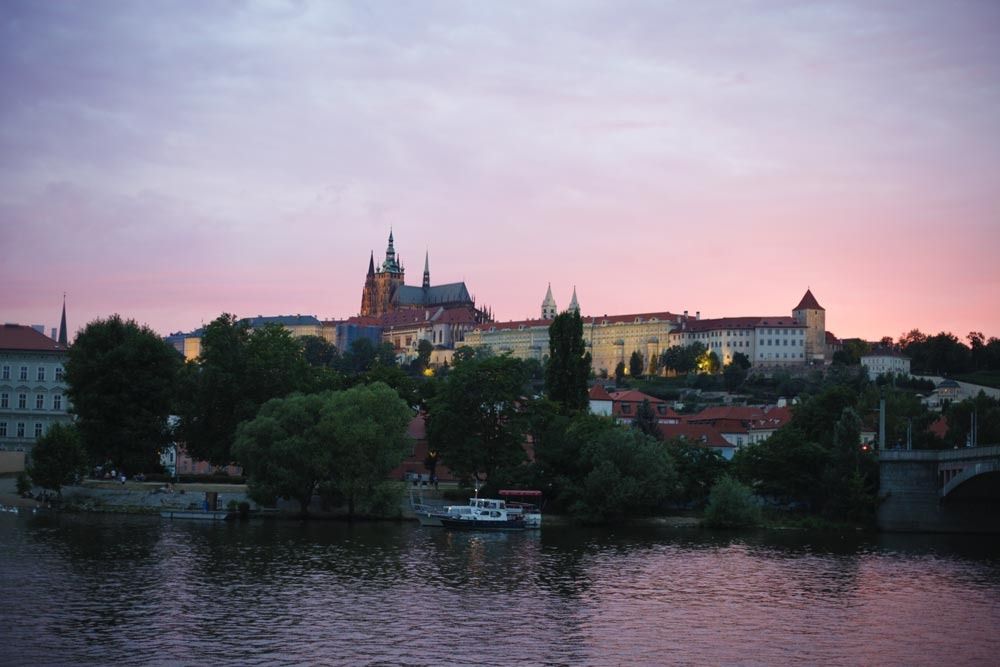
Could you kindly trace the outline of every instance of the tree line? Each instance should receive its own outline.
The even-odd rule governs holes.
[[[341,352],[322,339],[298,338],[277,325],[252,330],[232,315],[222,315],[206,327],[199,359],[186,362],[151,330],[116,316],[87,325],[70,350],[65,372],[76,426],[51,430],[36,446],[37,475],[66,484],[71,475],[45,474],[52,459],[71,462],[71,469],[107,462],[130,473],[156,469],[160,450],[172,441],[182,442],[192,456],[219,465],[242,464],[252,497],[265,504],[281,498],[297,501],[304,513],[316,494],[355,513],[386,513],[398,502],[399,485],[385,484],[388,473],[402,462],[411,446],[406,427],[417,413],[425,415],[429,448],[464,484],[486,486],[486,492],[509,486],[542,488],[553,509],[595,522],[706,504],[719,483],[718,503],[731,502],[753,492],[777,504],[852,522],[871,518],[876,504],[877,472],[872,453],[859,446],[859,432],[882,395],[888,396],[890,439],[910,431],[917,447],[949,446],[926,429],[932,419],[911,391],[874,385],[857,374],[834,373],[804,394],[789,423],[766,441],[741,448],[731,463],[699,442],[663,440],[651,405],[642,404],[629,425],[590,414],[588,395],[591,360],[583,341],[580,315],[563,312],[551,325],[549,355],[545,365],[468,347],[457,350],[450,365],[425,374],[430,353],[425,346],[415,362],[400,368],[391,348],[362,338]],[[1000,436],[1000,406],[982,396],[972,408],[962,404],[948,407],[956,425],[948,437],[961,438],[964,410],[978,410],[981,437]],[[167,416],[178,415],[179,421],[172,429]],[[684,364],[673,351],[669,364]]]

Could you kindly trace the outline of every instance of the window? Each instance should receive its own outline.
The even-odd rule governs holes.
[[[21,366],[20,368],[20,372],[19,379],[23,381],[28,379],[28,367],[26,366]]]
[[[2,367],[2,374],[0,374],[0,378],[4,380],[10,380],[10,366],[6,365]]]
[[[36,396],[35,409],[40,410],[44,409],[44,394],[37,394]]]
[[[630,414],[631,410],[631,406],[628,404],[622,404],[621,407],[621,412],[624,414]]]
[[[20,438],[24,438],[25,428],[25,424],[22,422],[18,422],[17,425],[16,437]]]
[[[62,394],[55,394],[53,397],[53,410],[62,410]]]
[[[36,422],[34,426],[34,436],[36,439],[41,437],[43,432],[43,428],[42,423]]]
[[[0,408],[9,408],[9,396],[6,392],[0,395]]]
[[[61,367],[57,367],[55,371],[55,379],[58,383],[59,382],[63,381],[64,371],[65,370]]]
[[[42,366],[37,367],[37,381],[45,381],[46,377],[46,369]]]
[[[0,437],[6,437],[7,435],[7,423],[5,422],[0,422]]]
[[[26,405],[27,395],[22,393],[18,395],[18,409],[26,409]]]

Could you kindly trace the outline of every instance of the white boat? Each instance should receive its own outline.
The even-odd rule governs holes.
[[[541,528],[542,517],[540,509],[540,504],[542,500],[542,492],[538,490],[500,490],[499,495],[505,499],[507,511],[513,514],[519,513],[523,515],[526,528],[533,529]],[[528,502],[524,500],[509,500],[513,498],[522,499],[530,499],[536,502]]]
[[[441,517],[455,517],[471,513],[472,509],[470,505],[437,506],[421,504],[417,503],[412,505],[414,513],[418,519],[421,526],[436,527],[442,527]]]
[[[455,515],[441,514],[439,518],[443,527],[456,530],[495,531],[518,531],[523,530],[527,527],[524,514],[519,508],[514,511],[508,510],[505,500],[475,497],[470,499],[468,507],[469,511]]]
[[[232,518],[236,515],[225,510],[184,510],[177,509],[173,510],[163,510],[159,513],[162,518],[173,519],[200,520],[215,521],[224,521]]]

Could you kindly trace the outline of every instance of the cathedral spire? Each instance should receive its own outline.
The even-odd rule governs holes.
[[[375,272],[374,263],[374,256],[372,250],[370,256],[370,261],[367,276],[373,276]]]
[[[430,288],[429,256],[429,252],[425,250],[425,264],[423,276],[423,282],[422,286],[425,290]]]
[[[569,311],[575,312],[579,315],[580,307],[577,298],[576,289],[574,285],[573,291],[572,298],[568,308]]]
[[[385,271],[392,273],[400,273],[400,268],[399,263],[398,263],[394,246],[394,240],[392,230],[390,230],[385,258],[382,268]]]
[[[542,311],[541,315],[543,320],[555,319],[557,312],[557,306],[552,294],[551,283],[549,283],[545,297],[542,304]]]
[[[66,316],[66,295],[64,292],[64,295],[59,333],[58,342],[61,345],[66,346],[68,342]]]

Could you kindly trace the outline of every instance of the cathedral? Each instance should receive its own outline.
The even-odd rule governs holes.
[[[363,290],[360,316],[378,318],[403,310],[418,309],[450,310],[459,309],[468,311],[475,323],[491,321],[492,317],[487,309],[478,309],[464,282],[459,282],[433,286],[430,281],[429,256],[425,254],[425,263],[421,287],[405,285],[405,269],[395,250],[393,234],[390,230],[384,262],[376,268],[372,252]]]

